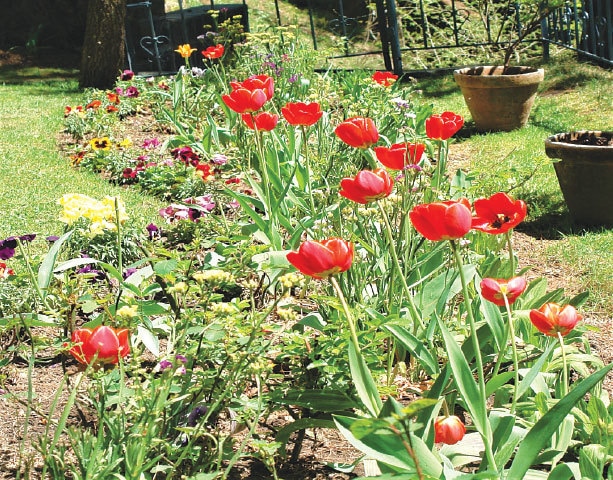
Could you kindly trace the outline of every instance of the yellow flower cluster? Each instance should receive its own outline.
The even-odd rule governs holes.
[[[59,220],[70,226],[82,218],[89,220],[89,228],[88,235],[92,237],[102,234],[106,230],[116,230],[116,211],[115,203],[116,197],[107,196],[101,201],[95,199],[85,195],[72,193],[63,195],[58,202],[63,208]],[[124,203],[117,197],[117,208],[119,216],[119,221],[123,224],[128,218],[126,214]]]
[[[240,312],[239,311],[235,304],[224,302],[217,302],[210,304],[209,309],[213,314],[222,316],[235,314]]]
[[[225,284],[234,283],[235,279],[231,273],[221,270],[215,269],[199,272],[193,273],[193,278],[199,283],[205,283],[211,286],[220,286]]]
[[[116,315],[119,317],[127,319],[133,318],[137,316],[138,314],[138,306],[136,305],[124,305],[116,311]]]

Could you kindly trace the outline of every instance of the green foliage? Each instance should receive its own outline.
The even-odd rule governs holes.
[[[444,103],[425,104],[413,84],[378,85],[367,71],[339,74],[314,72],[311,50],[293,42],[292,32],[282,29],[253,37],[233,53],[236,63],[218,64],[201,75],[185,69],[160,83],[137,79],[139,99],[121,115],[98,108],[71,129],[79,159],[76,174],[100,172],[128,194],[137,189],[168,201],[160,210],[161,220],[147,232],[135,222],[109,221],[99,209],[76,204],[62,217],[74,227],[42,255],[21,252],[8,263],[18,272],[0,278],[1,329],[23,331],[30,343],[15,342],[13,350],[31,348],[29,362],[34,369],[39,349],[30,328],[43,324],[51,330],[48,346],[69,364],[72,331],[103,325],[129,328],[131,353],[116,366],[88,367],[72,383],[65,379],[52,403],[48,430],[38,444],[46,475],[104,479],[111,473],[127,478],[227,478],[243,456],[260,459],[275,478],[279,461],[289,453],[297,460],[307,428],[335,428],[355,447],[376,461],[383,474],[424,478],[463,478],[466,467],[476,471],[473,478],[525,478],[544,466],[561,476],[602,474],[610,463],[609,405],[600,394],[600,382],[610,369],[591,350],[580,325],[563,337],[544,336],[530,323],[530,312],[548,302],[581,306],[586,296],[569,297],[562,289],[549,289],[544,279],[534,279],[516,303],[500,308],[482,297],[481,279],[520,275],[511,239],[474,230],[437,241],[425,240],[411,215],[417,205],[467,197],[472,200],[504,189],[549,212],[552,203],[533,199],[550,191],[546,183],[536,188],[541,162],[531,157],[543,127],[533,126],[526,131],[456,140],[429,138],[426,123],[433,113],[446,110]],[[395,194],[361,205],[339,194],[341,182],[380,164],[371,148],[357,149],[343,143],[334,132],[339,123],[354,115],[367,115],[377,123],[381,145],[423,141],[426,154],[410,167],[393,174]],[[277,113],[290,101],[318,101],[324,113],[315,125],[301,129],[281,120],[273,131],[250,130],[220,97],[230,89],[229,82],[264,72],[274,76],[276,93],[264,109]],[[351,267],[320,279],[295,272],[286,254],[305,242],[334,237],[351,240]],[[167,131],[163,141],[129,145],[115,129],[145,112],[151,128]],[[436,419],[451,413],[470,418],[469,434],[454,447],[437,444]],[[493,159],[468,174],[450,168],[458,148],[479,148]],[[72,412],[91,422],[77,421],[61,436]],[[14,289],[23,287],[30,302],[18,302]],[[91,225],[106,220],[101,235],[92,235]],[[411,402],[396,400],[409,384]],[[310,258],[315,269],[328,259]],[[277,418],[289,418],[282,426],[272,426]],[[556,463],[571,456],[567,469]],[[142,165],[132,161],[145,155]]]

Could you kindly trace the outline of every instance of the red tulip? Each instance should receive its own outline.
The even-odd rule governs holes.
[[[353,178],[345,178],[341,180],[341,186],[340,195],[353,201],[361,204],[365,204],[389,196],[393,190],[394,182],[385,169],[380,168],[372,171],[366,170],[361,171]]]
[[[476,215],[472,221],[472,228],[478,230],[491,234],[499,234],[504,233],[513,228],[524,220],[527,213],[527,207],[524,201],[511,199],[507,194],[500,192],[488,198],[477,199],[474,203],[474,207]]]
[[[219,44],[215,46],[210,46],[201,52],[202,55],[209,60],[221,58],[226,50],[222,44]]]
[[[557,336],[558,332],[563,336],[567,335],[583,317],[577,313],[575,308],[570,305],[561,306],[555,303],[547,303],[537,310],[531,310],[529,314],[532,323],[542,333],[549,336]]]
[[[412,223],[416,230],[427,239],[434,241],[458,239],[463,237],[471,228],[471,222],[472,216],[469,203],[467,199],[463,198],[458,201],[448,201],[417,205],[413,209],[409,214]]]
[[[415,144],[411,143],[397,143],[389,147],[375,147],[374,150],[376,156],[380,163],[386,167],[395,170],[401,170],[410,165],[416,165],[421,159],[425,150],[425,145],[420,143]]]
[[[397,79],[398,79],[398,75],[396,75],[391,72],[387,72],[377,71],[372,76],[372,80],[377,83],[383,86],[388,87],[394,84]]]
[[[431,115],[425,122],[426,134],[430,139],[439,140],[447,140],[460,130],[463,125],[464,121],[463,117],[452,112],[444,112],[441,114]]]
[[[317,279],[324,279],[332,275],[340,273],[349,269],[352,263],[354,251],[352,243],[338,238],[332,238],[320,241],[309,240],[302,243],[297,252],[288,252],[287,257],[288,261],[302,273]]]
[[[276,126],[279,118],[278,115],[267,112],[262,112],[255,115],[248,113],[242,114],[242,118],[245,123],[247,127],[253,130],[257,127],[257,130],[265,131],[269,131],[273,130]]]
[[[227,106],[234,111],[241,114],[254,112],[260,109],[268,100],[266,92],[264,90],[258,89],[252,91],[242,88],[238,88],[233,90],[230,94],[222,95],[222,99]]]
[[[310,103],[296,102],[294,103],[287,103],[285,107],[282,107],[281,112],[283,116],[289,124],[296,126],[300,125],[305,126],[310,126],[316,123],[320,119],[323,114],[319,104],[315,102]]]
[[[335,130],[335,134],[344,142],[352,147],[361,148],[367,148],[376,143],[379,138],[379,133],[372,119],[361,117],[352,117],[339,124]]]
[[[257,76],[252,76],[242,82],[229,82],[233,90],[238,89],[245,89],[250,91],[261,90],[266,94],[267,101],[273,98],[274,92],[274,81],[272,77],[265,75],[255,75]]]
[[[487,300],[499,306],[505,306],[505,302],[504,297],[506,297],[509,304],[513,304],[518,297],[523,293],[526,288],[527,283],[525,277],[514,277],[507,280],[502,279],[486,278],[483,279],[480,284],[481,290],[481,295]]]
[[[435,443],[443,443],[451,445],[455,444],[463,438],[466,432],[465,424],[456,416],[441,417],[443,416],[437,418],[434,424],[435,436]]]
[[[93,329],[85,328],[76,329],[72,334],[71,341],[75,344],[69,351],[78,362],[85,364],[90,364],[95,357],[97,362],[104,364],[117,364],[120,357],[124,357],[130,353],[129,340],[129,329],[115,329],[111,327],[101,325]]]

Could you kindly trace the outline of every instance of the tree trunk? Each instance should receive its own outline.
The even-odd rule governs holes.
[[[124,66],[125,56],[125,21],[127,0],[90,0],[89,2],[84,42],[82,54],[79,84],[81,88],[91,87],[101,89],[108,89],[112,87]]]

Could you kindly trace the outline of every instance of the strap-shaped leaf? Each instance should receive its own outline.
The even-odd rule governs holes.
[[[449,361],[457,387],[460,392],[477,430],[485,437],[490,430],[488,423],[486,407],[483,401],[477,384],[473,376],[473,372],[460,348],[451,334],[446,327],[441,319],[437,318],[438,323],[444,339]]]
[[[525,474],[537,457],[540,452],[550,440],[566,416],[577,403],[590,390],[600,382],[613,367],[612,363],[580,382],[563,398],[546,413],[530,430],[520,445],[505,480],[523,480]]]
[[[67,232],[54,242],[49,251],[43,260],[39,268],[37,281],[39,287],[44,293],[46,296],[46,290],[50,283],[52,276],[55,263],[60,250],[63,244],[71,237],[75,230],[72,230]]]
[[[359,398],[372,416],[376,417],[381,409],[382,403],[376,384],[369,369],[360,352],[356,350],[353,343],[349,343],[348,354],[351,375],[356,387]]]

